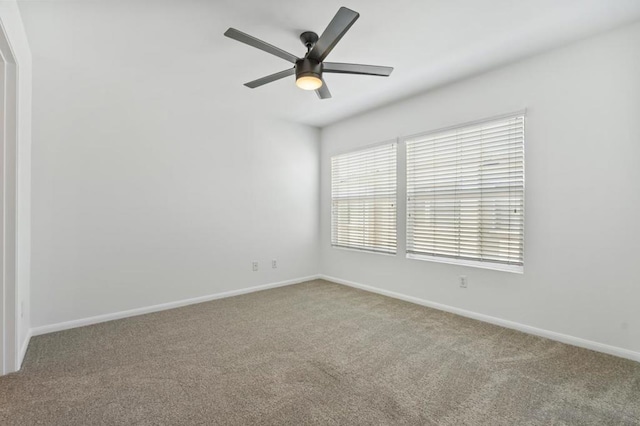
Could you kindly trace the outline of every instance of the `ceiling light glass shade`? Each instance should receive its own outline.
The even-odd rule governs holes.
[[[315,76],[302,76],[296,79],[296,85],[300,88],[304,90],[316,90],[322,86],[322,80]]]

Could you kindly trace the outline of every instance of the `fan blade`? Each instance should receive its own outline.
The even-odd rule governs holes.
[[[320,99],[327,99],[332,97],[330,92],[324,79],[322,79],[322,85],[319,89],[315,90],[316,93]]]
[[[298,59],[297,57],[285,51],[263,41],[233,28],[229,28],[224,34],[226,36],[274,55],[295,64]]]
[[[345,7],[341,7],[307,56],[308,57],[322,62],[330,52],[359,17],[358,13]]]
[[[357,74],[362,75],[389,76],[393,70],[393,67],[378,66],[346,63],[323,62],[323,72],[333,73]]]
[[[261,78],[244,84],[246,86],[252,89],[263,85],[283,78],[291,75],[295,74],[295,68],[291,68],[286,70],[266,76]]]

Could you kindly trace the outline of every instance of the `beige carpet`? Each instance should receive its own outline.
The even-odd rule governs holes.
[[[0,378],[0,425],[79,425],[292,424],[532,425],[537,424],[614,425],[640,425],[640,364],[547,340],[385,297],[321,281],[310,282],[32,338],[22,372]]]

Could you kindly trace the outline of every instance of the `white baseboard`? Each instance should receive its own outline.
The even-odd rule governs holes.
[[[32,329],[29,329],[26,335],[19,352],[17,360],[16,371],[21,370],[22,366],[27,350],[30,340],[33,334],[32,333]]]
[[[310,276],[304,277],[284,281],[256,286],[187,299],[128,310],[69,321],[36,327],[30,329],[29,337],[85,326],[113,320],[136,316],[185,306],[209,301],[224,298],[260,291],[309,281],[320,278],[319,274]],[[26,347],[22,349],[26,352]]]
[[[446,305],[395,292],[382,289],[334,277],[320,274],[320,278],[325,280],[394,298],[466,317],[511,329],[561,342],[567,344],[640,362],[640,353],[626,349],[555,332],[538,328],[515,322],[494,317]]]

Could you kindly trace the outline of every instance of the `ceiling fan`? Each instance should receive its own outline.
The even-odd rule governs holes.
[[[305,31],[300,35],[300,39],[307,49],[307,53],[301,58],[233,28],[229,28],[224,34],[226,36],[274,55],[293,63],[294,67],[261,78],[244,84],[252,89],[295,74],[297,87],[306,90],[315,90],[320,99],[331,98],[331,94],[323,78],[323,73],[337,73],[382,76],[389,76],[394,69],[390,67],[347,63],[325,62],[323,61],[359,17],[358,13],[345,7],[341,7],[320,37],[315,32]]]

